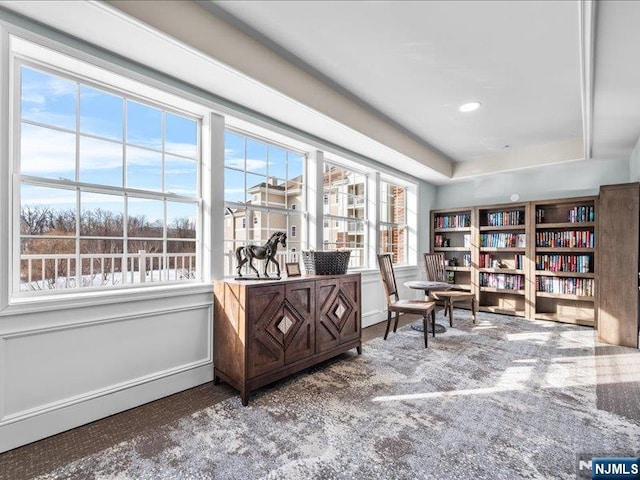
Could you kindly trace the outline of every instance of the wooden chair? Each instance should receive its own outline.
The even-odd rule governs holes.
[[[435,337],[435,302],[431,301],[415,300],[400,300],[397,289],[393,267],[391,254],[379,254],[377,258],[386,295],[387,309],[388,314],[387,323],[384,339],[386,340],[388,335],[391,323],[392,312],[396,313],[393,331],[396,332],[400,313],[421,314],[423,318],[424,336],[425,348],[428,348],[428,323],[427,316],[431,313],[431,319],[433,336]]]
[[[443,300],[444,304],[444,315],[448,313],[450,326],[453,326],[453,305],[457,303],[470,301],[474,325],[476,322],[476,299],[473,293],[466,291],[453,289],[445,291],[436,291],[432,292],[432,296],[437,300]],[[426,269],[427,279],[433,281],[446,282],[447,273],[445,268],[444,253],[425,253],[424,256]]]

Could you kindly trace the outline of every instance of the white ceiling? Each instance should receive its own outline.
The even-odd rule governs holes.
[[[584,158],[583,133],[595,159],[628,159],[640,133],[640,65],[637,61],[640,45],[640,2],[606,1],[592,8],[590,1],[542,1],[353,2],[300,1],[186,2],[178,1],[24,2],[0,0],[0,5],[96,45],[333,143],[437,184],[480,175]],[[456,111],[459,105],[473,99],[483,103],[481,110],[465,115]],[[595,30],[580,16],[595,11]],[[591,58],[589,42],[594,41],[595,57]],[[220,109],[226,116],[235,110]]]
[[[579,7],[576,1],[460,2],[453,1],[429,2],[222,1],[214,3],[234,16],[383,114],[457,161],[469,160],[501,152],[505,146],[520,147],[554,142],[582,135],[579,39]],[[457,110],[461,104],[476,100],[483,104],[481,110],[466,115]]]
[[[273,40],[274,47],[337,85],[456,161],[510,158],[504,154],[506,148],[517,149],[553,144],[565,145],[573,139],[583,139],[583,128],[593,135],[587,138],[593,159],[627,159],[640,135],[640,65],[636,60],[640,51],[640,2],[610,1],[597,3],[564,1],[431,1],[427,2],[215,1],[210,10],[227,13],[226,19],[259,38]],[[460,104],[475,100],[482,102],[483,108],[468,115],[456,111]],[[581,13],[594,12],[594,23],[581,30]],[[576,160],[574,151],[552,156],[554,162]],[[593,42],[596,57],[590,58],[589,41]],[[581,78],[581,62],[583,58],[587,65]]]

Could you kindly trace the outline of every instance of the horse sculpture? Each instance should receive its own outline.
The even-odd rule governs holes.
[[[276,266],[277,270],[277,277],[280,278],[280,266],[275,257],[279,243],[286,248],[286,240],[287,236],[285,232],[278,231],[272,234],[268,241],[262,246],[251,245],[238,247],[235,252],[237,263],[237,273],[238,277],[242,277],[241,269],[244,264],[249,262],[249,266],[256,274],[259,279],[260,275],[258,271],[254,266],[252,262],[254,258],[260,260],[264,260],[264,277],[269,277],[267,270],[269,262],[273,262]]]

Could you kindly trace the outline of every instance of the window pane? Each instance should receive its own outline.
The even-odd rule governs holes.
[[[338,220],[334,223],[330,222],[329,227],[324,229],[324,233],[323,250],[350,249],[351,253],[349,267],[361,267],[365,266],[365,253],[364,251],[365,231],[363,222]]]
[[[263,175],[267,175],[267,145],[247,137],[246,144],[247,151],[246,156],[246,168],[247,172],[256,173]]]
[[[20,273],[20,291],[33,291],[70,288],[75,287],[75,240],[57,239],[38,239],[28,238],[21,240]]]
[[[80,90],[80,132],[117,140],[122,140],[123,128],[123,98],[85,85],[81,85]]]
[[[245,156],[244,137],[228,131],[225,131],[225,166],[243,170],[245,166],[244,161]]]
[[[167,227],[167,236],[170,238],[196,238],[196,228],[198,208],[196,203],[192,203],[172,202],[166,201],[167,217],[166,216]]]
[[[75,82],[26,67],[21,67],[21,115],[22,119],[73,130],[76,128],[76,96],[77,86]]]
[[[290,180],[294,180],[300,182],[302,179],[304,171],[304,156],[294,153],[289,152],[288,157],[288,174],[287,178]]]
[[[162,191],[162,154],[141,148],[127,146],[127,157],[126,161],[127,169],[127,187],[132,188],[154,191]]]
[[[33,126],[23,123],[21,127],[21,166],[20,170],[22,174],[47,178],[62,179],[75,181],[75,158],[76,154],[75,135],[46,128]]]
[[[130,240],[128,243],[127,265],[129,274],[127,275],[128,283],[144,283],[157,282],[167,280],[164,271],[165,262],[163,248],[163,241],[135,240]]]
[[[196,121],[170,113],[166,113],[165,118],[165,151],[179,155],[197,159],[197,133],[198,125]]]
[[[178,241],[169,241],[167,245],[167,259],[168,279],[176,281],[185,280],[191,280],[196,278],[196,254],[194,242]]]
[[[162,111],[158,109],[129,100],[127,103],[127,143],[152,148],[158,150],[162,150]]]
[[[284,181],[271,177],[267,186],[267,190],[266,205],[273,206],[282,208],[286,208],[287,203],[286,194],[286,189]]]
[[[267,178],[263,176],[260,176],[248,173],[246,176],[246,183],[247,187],[246,194],[246,201],[251,203],[255,205],[262,205],[266,203],[266,188]]]
[[[286,186],[286,192],[287,208],[294,208],[299,209],[303,202],[303,195],[302,184],[289,181]]]
[[[275,177],[283,179],[287,178],[287,166],[286,151],[280,148],[269,146],[268,152],[269,156],[268,167],[268,173],[269,177]]]
[[[20,232],[24,235],[76,235],[76,194],[75,190],[52,188],[25,184],[21,184],[21,193]]]
[[[122,270],[123,266],[123,241],[120,239],[102,239],[100,240],[80,240],[81,266],[81,283],[80,287],[84,288],[93,287],[105,287],[123,284]]]
[[[160,200],[138,198],[129,196],[127,199],[128,211],[128,237],[162,237],[164,233],[163,223],[164,215],[164,202]]]
[[[84,236],[123,236],[124,203],[124,199],[122,196],[88,192],[81,192],[81,199],[80,234]]]
[[[247,239],[246,232],[246,209],[242,208],[233,208],[235,209],[225,208],[224,225],[224,240],[241,240],[243,241]]]
[[[245,195],[244,178],[244,174],[235,170],[227,169],[225,168],[224,174],[225,178],[225,188],[224,195],[225,201],[234,202],[240,202],[244,201]]]
[[[177,157],[165,156],[165,192],[177,194],[184,196],[197,197],[197,162],[194,160],[183,159]]]
[[[122,186],[122,144],[81,136],[80,139],[80,181],[82,182],[113,186]]]

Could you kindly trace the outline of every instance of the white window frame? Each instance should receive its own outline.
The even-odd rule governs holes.
[[[202,284],[209,279],[203,266],[204,223],[203,218],[203,192],[211,188],[200,172],[211,164],[211,117],[214,110],[200,102],[187,99],[176,89],[155,80],[143,83],[141,74],[134,74],[75,49],[38,36],[36,44],[29,33],[10,33],[8,35],[9,41],[0,45],[8,50],[7,63],[9,67],[8,111],[10,130],[8,154],[11,159],[8,178],[12,208],[9,212],[11,239],[8,248],[11,261],[7,273],[9,295],[0,310],[10,304],[20,304],[37,299],[76,298],[89,298],[108,295],[115,291],[135,296],[137,292],[150,289],[175,289],[180,292],[186,287]],[[180,195],[106,186],[20,175],[20,127],[22,119],[20,113],[20,70],[23,65],[125,98],[198,121],[197,198],[187,198]],[[80,188],[84,191],[99,193],[118,193],[124,196],[129,192],[138,197],[193,203],[197,208],[196,236],[193,240],[196,244],[195,280],[167,281],[148,283],[128,283],[124,285],[57,289],[35,292],[20,292],[20,187],[24,182],[43,186]],[[125,259],[128,236],[123,224],[123,235],[116,238],[123,240],[124,251],[122,255]],[[165,236],[156,239],[164,242],[175,240]],[[124,220],[126,225],[127,214],[125,201]],[[55,130],[55,126],[45,125]],[[177,237],[175,241],[185,241]]]
[[[369,209],[369,175],[366,171],[355,168],[334,160],[330,160],[324,159],[322,171],[324,172],[326,165],[338,167],[363,176],[364,178],[364,207],[365,209],[363,218],[351,217],[324,213],[323,207],[322,224],[324,225],[325,220],[335,221],[335,226],[339,228],[340,222],[346,222],[348,226],[350,222],[361,223],[364,239],[362,247],[362,265],[358,266],[350,266],[349,269],[364,270],[370,268],[370,262],[368,253],[370,246],[370,238],[368,225]],[[324,199],[329,199],[327,203],[323,202],[323,206],[327,206],[334,205],[339,203],[339,194],[334,195],[323,191]],[[325,232],[324,227],[322,230],[322,243],[323,247],[328,244],[324,236]],[[329,202],[332,195],[336,199],[335,203]]]
[[[286,204],[281,206],[271,205],[265,206],[255,205],[246,201],[224,201],[225,210],[232,211],[235,209],[240,209],[244,210],[244,218],[253,215],[254,220],[258,220],[254,213],[268,214],[276,214],[284,216],[286,219],[285,231],[290,232],[290,221],[291,217],[295,216],[301,219],[300,225],[303,232],[308,230],[309,218],[304,206],[307,200],[306,180],[309,157],[308,153],[285,143],[268,138],[237,127],[227,126],[224,133],[229,132],[239,136],[245,137],[245,163],[246,161],[246,139],[250,139],[303,156],[303,177],[301,199],[303,206],[301,209],[293,208],[288,208]],[[243,173],[245,180],[245,192],[249,186],[246,183],[246,163],[244,169],[230,167],[224,164],[224,172],[228,169]],[[296,251],[287,245],[287,261],[294,261],[298,258],[289,258],[290,254]],[[227,256],[226,249],[226,245],[230,242],[234,241],[233,239],[223,238],[224,244],[223,255]],[[301,238],[300,241],[302,250],[306,249],[308,244],[308,239]],[[244,244],[253,244],[254,242],[247,239],[247,235],[245,235]],[[235,240],[237,243],[243,241]],[[235,272],[228,272],[232,274]]]
[[[395,179],[381,178],[379,184],[378,201],[377,203],[380,210],[379,219],[377,227],[379,234],[380,241],[378,247],[378,252],[383,254],[383,245],[381,239],[381,234],[383,227],[395,228],[404,230],[404,243],[403,247],[404,251],[404,259],[399,263],[393,263],[396,265],[407,265],[409,258],[409,251],[408,253],[409,243],[408,214],[408,190],[407,186],[397,182]],[[388,205],[387,197],[383,193],[383,184],[392,185],[392,186],[402,188],[404,191],[404,221],[401,223],[385,221],[382,220],[382,205]]]

